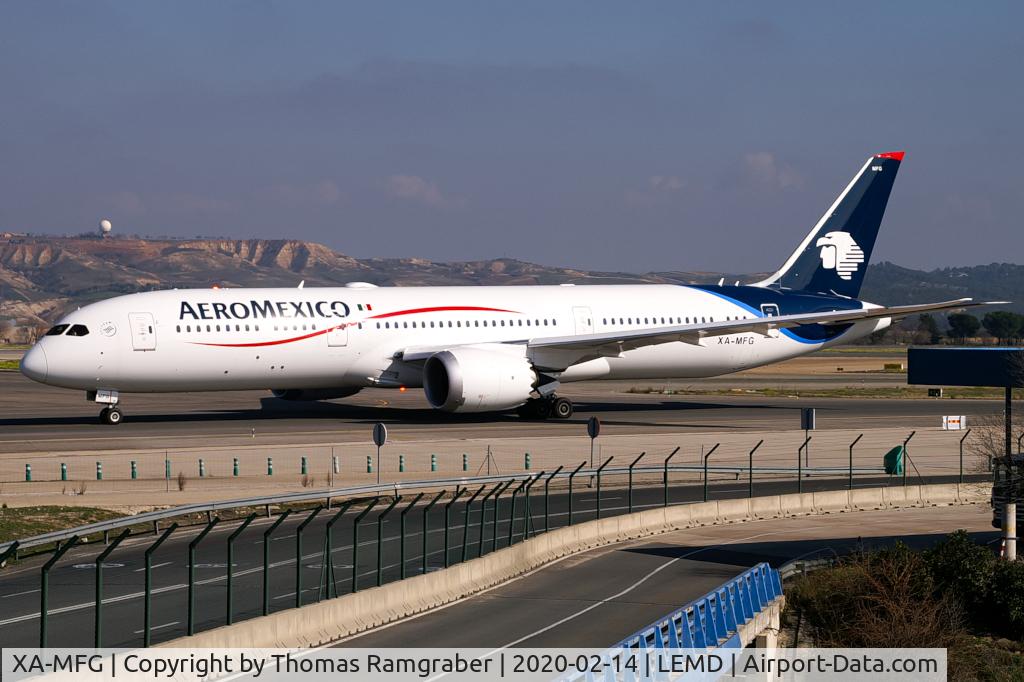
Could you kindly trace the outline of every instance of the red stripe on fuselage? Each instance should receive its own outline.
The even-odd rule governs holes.
[[[369,317],[368,319],[381,319],[406,315],[438,312],[459,311],[473,311],[494,312],[513,313],[520,314],[516,311],[510,310],[476,306],[441,306],[439,307],[430,307],[406,310],[380,314]]]
[[[407,315],[438,312],[463,311],[518,313],[510,310],[476,306],[440,306],[405,310],[371,316],[365,319],[380,319]],[[340,328],[357,324],[357,322],[350,322],[344,324],[296,337],[271,341],[244,343],[227,343],[189,342],[195,345],[200,345],[216,347],[230,347],[234,348],[249,347],[258,347],[280,345],[303,340],[318,336]]]

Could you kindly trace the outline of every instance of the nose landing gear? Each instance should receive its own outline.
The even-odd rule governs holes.
[[[572,402],[565,397],[531,398],[516,411],[523,419],[533,419],[544,420],[549,418],[560,419],[569,419],[573,414],[574,410]]]
[[[123,419],[123,412],[117,404],[119,396],[117,390],[107,389],[98,389],[98,390],[86,392],[86,399],[104,405],[99,415],[99,419],[100,423],[108,425],[117,425],[121,423]]]

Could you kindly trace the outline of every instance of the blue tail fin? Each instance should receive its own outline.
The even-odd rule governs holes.
[[[778,272],[754,286],[770,286],[854,298],[858,296],[895,178],[904,156],[903,151],[884,153],[871,157]]]

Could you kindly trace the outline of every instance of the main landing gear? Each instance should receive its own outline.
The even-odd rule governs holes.
[[[517,410],[519,416],[525,419],[538,419],[542,420],[550,418],[557,419],[569,419],[573,414],[574,410],[572,402],[568,398],[551,396],[543,398],[531,398]]]
[[[100,422],[107,425],[117,425],[121,423],[123,418],[123,413],[119,406],[113,405],[102,409],[99,416]]]

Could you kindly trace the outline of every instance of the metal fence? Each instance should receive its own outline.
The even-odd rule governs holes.
[[[359,496],[392,494],[398,496],[404,491],[485,484],[497,481],[522,481],[547,476],[546,490],[550,490],[552,481],[564,482],[571,489],[575,479],[586,480],[588,486],[616,477],[626,477],[627,487],[631,492],[635,483],[649,482],[653,479],[661,480],[666,505],[671,474],[697,474],[704,490],[703,500],[707,501],[713,476],[731,477],[735,480],[746,477],[748,485],[748,496],[752,497],[755,476],[795,477],[796,492],[802,491],[805,478],[816,476],[848,476],[848,486],[852,488],[855,475],[884,475],[883,467],[799,467],[770,467],[710,466],[708,462],[717,445],[704,457],[704,467],[670,465],[674,452],[668,456],[660,467],[636,466],[642,454],[629,467],[608,467],[610,458],[597,468],[584,468],[587,462],[581,462],[573,471],[559,467],[550,474],[546,472],[420,480],[301,491],[264,496],[182,505],[43,534],[0,544],[0,564],[15,551],[65,541],[76,535],[80,538],[103,532],[105,542],[109,532],[130,526],[155,524],[163,520],[249,507],[265,507],[269,516],[269,507],[323,500],[325,508],[330,509],[334,500]]]
[[[64,493],[144,490],[176,492],[180,482],[190,490],[229,487],[243,482],[269,490],[301,484],[313,487],[353,485],[375,482],[378,474],[390,480],[412,480],[547,470],[575,463],[577,453],[584,454],[579,437],[553,437],[528,440],[511,437],[495,440],[442,440],[395,442],[386,446],[379,460],[372,446],[362,443],[288,445],[262,442],[273,438],[263,433],[249,443],[226,446],[137,450],[0,454],[0,482],[8,485],[6,492],[26,490]],[[598,438],[596,463],[614,455],[616,466],[629,462],[638,451],[667,453],[677,446],[682,448],[674,463],[699,466],[716,441],[721,441],[711,464],[743,467],[754,444],[759,466],[791,467],[795,451],[805,442],[804,431],[766,431],[752,437],[747,433],[664,433],[623,436],[609,435]],[[874,428],[868,431],[823,430],[812,433],[812,440],[803,451],[805,466],[846,467],[848,455],[855,458],[854,467],[877,467],[884,452],[906,440],[907,431],[893,428]],[[929,454],[918,463],[924,473],[956,473],[958,454],[962,455],[961,432],[929,429],[914,434],[915,451]],[[977,468],[976,455],[968,450],[968,469]]]
[[[0,563],[24,549],[55,549],[39,571],[38,590],[23,579],[23,593],[38,593],[38,612],[26,602],[32,596],[4,595],[6,617],[0,615],[0,634],[7,645],[82,646],[91,637],[93,645],[149,645],[155,640],[203,630],[450,566],[522,541],[545,530],[605,516],[710,499],[842,488],[856,484],[849,472],[831,468],[715,467],[671,466],[671,454],[657,467],[634,466],[611,468],[608,460],[593,469],[583,465],[544,472],[367,485],[182,506],[50,533],[0,545]],[[94,572],[92,599],[81,597],[83,567]],[[670,482],[670,472],[697,473],[703,480],[682,485]],[[882,478],[870,469],[871,483],[906,484],[905,477]],[[51,574],[62,576],[57,586],[61,602],[51,606]],[[102,535],[107,544],[93,551],[82,539]],[[50,638],[50,620],[59,613],[59,634]],[[205,515],[205,524],[183,527],[196,514]],[[22,625],[38,619],[38,639]],[[74,550],[79,556],[71,568],[61,559]],[[716,473],[731,480],[708,483]]]

